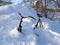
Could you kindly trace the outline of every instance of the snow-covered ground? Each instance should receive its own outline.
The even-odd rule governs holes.
[[[3,6],[0,7],[0,45],[60,45],[60,23],[57,21],[52,21],[48,19],[43,17],[41,20],[42,20],[44,26],[41,28],[39,27],[34,30],[33,29],[34,25],[35,25],[37,20],[36,11],[32,8],[30,7],[29,3],[25,3],[22,1],[20,1],[20,3],[13,5],[15,4]],[[36,20],[34,20],[30,18],[23,19],[23,24],[22,22],[23,30],[22,29],[23,33],[18,32],[17,29],[19,25],[20,17],[18,14],[19,11],[22,15],[26,16],[30,15],[28,16],[32,16],[36,18]]]

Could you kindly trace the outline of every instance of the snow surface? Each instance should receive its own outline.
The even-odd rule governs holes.
[[[38,26],[39,27],[34,30],[33,29],[34,25],[35,25],[37,20],[36,11],[32,8],[30,7],[29,3],[24,3],[22,0],[20,3],[13,5],[15,4],[3,6],[0,7],[0,45],[60,45],[60,23],[55,21],[52,21],[48,19],[43,17],[41,20],[42,20],[44,26],[41,28]],[[18,14],[19,11],[22,15],[27,16],[27,15],[32,16],[36,18],[36,20],[31,19],[29,18],[23,19],[23,24],[22,22],[23,30],[22,29],[23,33],[18,32],[17,29],[19,24],[20,18],[20,16]]]

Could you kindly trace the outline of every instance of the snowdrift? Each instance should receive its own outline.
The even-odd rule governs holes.
[[[0,7],[0,18],[1,16],[0,21],[0,45],[60,45],[60,30],[59,32],[60,27],[60,23],[58,22],[52,21],[43,17],[41,20],[42,20],[44,26],[41,28],[39,27],[34,30],[33,29],[33,25],[36,24],[37,19],[36,13],[36,11],[32,8],[30,7],[29,3],[24,3],[22,0],[22,2],[15,5],[11,4],[13,5],[9,5]],[[36,19],[36,20],[30,19],[31,18],[25,19],[23,19],[23,24],[22,22],[23,30],[22,29],[23,33],[18,32],[17,30],[18,24],[19,26],[20,16],[18,14],[19,11],[22,15],[26,16],[29,15],[35,17]]]

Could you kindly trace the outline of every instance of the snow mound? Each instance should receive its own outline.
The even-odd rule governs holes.
[[[15,28],[9,32],[9,35],[12,37],[19,37],[20,33],[18,32],[16,28]]]
[[[19,3],[15,5],[9,5],[9,6],[8,5],[4,7],[2,6],[2,7],[0,7],[0,15],[3,15],[3,16],[0,16],[2,20],[2,21],[0,22],[1,24],[0,24],[0,39],[1,41],[0,41],[0,45],[60,45],[60,34],[59,33],[60,33],[60,23],[57,22],[55,22],[48,19],[47,18],[41,18],[43,24],[43,27],[41,27],[41,28],[39,27],[40,24],[38,24],[38,28],[36,28],[34,31],[32,27],[34,27],[35,24],[36,24],[37,20],[34,20],[34,21],[32,19],[28,19],[26,18],[26,19],[23,19],[23,23],[22,23],[22,26],[23,28],[22,28],[23,33],[21,33],[17,31],[17,28],[19,26],[20,17],[18,16],[18,12],[20,12],[22,15],[24,15],[24,16],[32,16],[36,18],[37,16],[36,16],[36,11],[34,9],[30,7],[30,5],[26,3],[23,2],[22,3]],[[7,16],[7,17],[5,17],[6,15],[11,15],[11,16]],[[2,19],[4,17],[4,19]],[[15,29],[14,27],[16,27]],[[27,22],[29,22],[27,23]],[[5,19],[5,20],[4,19]],[[14,28],[14,29],[13,29]],[[59,33],[58,32],[59,32]]]

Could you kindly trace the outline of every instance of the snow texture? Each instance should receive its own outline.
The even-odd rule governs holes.
[[[37,21],[38,16],[37,18],[36,13],[36,11],[32,8],[30,7],[29,3],[24,3],[22,0],[21,2],[14,5],[14,4],[3,6],[0,7],[0,45],[60,45],[60,23],[55,21],[52,21],[48,19],[43,17],[42,19],[41,17],[41,19],[43,23],[43,27],[40,28],[38,24],[38,29],[37,27],[34,31],[33,28]],[[23,16],[29,16],[27,15],[35,17],[37,19],[35,20],[29,18],[23,19],[23,24],[22,22],[23,30],[22,28],[23,33],[18,32],[17,29],[19,25],[20,18],[21,18],[18,14],[19,11]]]

